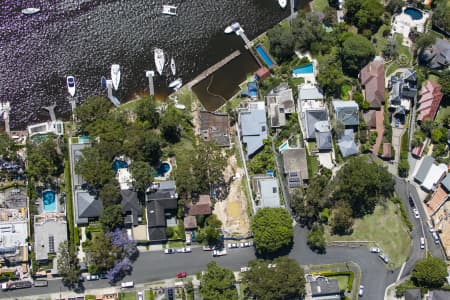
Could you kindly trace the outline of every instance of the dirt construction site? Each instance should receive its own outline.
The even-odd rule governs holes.
[[[238,167],[237,164],[236,157],[233,155],[229,157],[227,166],[224,172],[224,178],[225,182],[230,182],[229,193],[224,201],[216,201],[213,212],[223,224],[223,230],[226,237],[244,237],[248,236],[250,230],[249,225],[249,219],[247,213],[247,201],[245,193],[242,188],[242,181],[244,172],[243,169]]]

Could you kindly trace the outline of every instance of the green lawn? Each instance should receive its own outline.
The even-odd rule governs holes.
[[[378,205],[373,214],[360,219],[355,220],[353,227],[353,234],[344,236],[331,235],[328,227],[325,234],[328,241],[376,241],[390,259],[389,268],[395,268],[400,267],[403,262],[406,261],[410,251],[411,240],[407,231],[407,226],[402,222],[399,207],[390,201],[386,201],[386,207]]]
[[[313,3],[313,10],[316,12],[324,12],[325,9],[329,6],[328,1],[329,0],[314,0]]]
[[[144,300],[154,300],[154,294],[152,290],[145,290],[144,293]]]
[[[345,275],[338,275],[336,276],[327,276],[328,279],[334,279],[338,280],[339,289],[342,290],[347,290],[348,282],[350,278],[349,277],[351,276]]]
[[[386,37],[383,37],[383,32],[386,30],[390,30],[390,27],[387,25],[381,25],[377,33],[372,37],[372,42],[373,40],[376,49],[379,55],[382,52],[386,46],[387,41]]]
[[[119,300],[136,300],[137,298],[136,292],[122,292],[124,293],[119,293]]]
[[[439,109],[437,114],[435,120],[438,124],[441,124],[444,117],[450,114],[450,106],[444,107],[441,106]]]

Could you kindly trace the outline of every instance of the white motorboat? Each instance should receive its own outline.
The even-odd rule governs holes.
[[[121,73],[120,70],[120,65],[116,64],[113,64],[111,67],[111,78],[114,89],[117,90],[119,86]]]
[[[26,15],[32,15],[37,13],[41,11],[41,10],[42,9],[36,8],[30,7],[32,8],[28,8],[22,9],[22,11],[21,12]]]
[[[155,48],[154,53],[155,64],[157,71],[160,75],[162,75],[165,63],[165,58],[163,50],[159,48]]]
[[[287,4],[287,0],[277,0],[279,5],[280,5],[281,8],[286,8]]]
[[[172,16],[176,16],[177,14],[177,8],[176,6],[168,5],[163,5],[162,15],[163,14],[170,15]]]
[[[69,94],[73,97],[75,94],[76,85],[75,78],[74,76],[67,76],[66,79],[67,86]]]
[[[168,86],[171,88],[181,87],[182,85],[182,80],[183,79],[179,78],[175,80],[171,82],[170,82]]]
[[[227,35],[229,33],[238,31],[241,27],[239,23],[238,22],[234,22],[236,23],[233,23],[229,26],[226,27],[224,31]]]
[[[172,74],[173,75],[175,76],[176,72],[176,66],[174,58],[172,57],[171,59],[170,66]]]

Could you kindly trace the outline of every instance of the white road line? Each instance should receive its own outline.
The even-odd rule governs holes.
[[[397,278],[396,281],[396,282],[400,280],[401,276],[406,265],[406,263],[405,261],[402,265]]]

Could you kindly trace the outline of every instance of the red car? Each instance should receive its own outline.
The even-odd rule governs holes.
[[[179,278],[185,278],[186,276],[186,272],[180,272],[176,274],[176,277]]]

